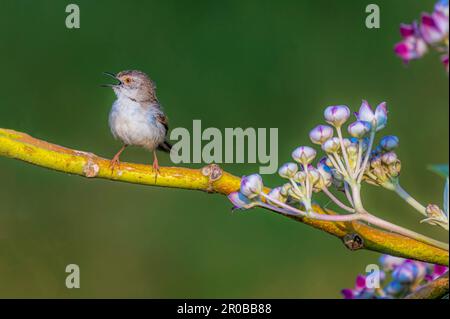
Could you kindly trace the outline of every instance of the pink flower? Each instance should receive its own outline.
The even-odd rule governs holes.
[[[353,299],[357,298],[363,293],[366,288],[366,277],[362,275],[358,275],[355,281],[355,287],[352,289],[348,288],[341,290],[341,292],[345,299]]]
[[[431,14],[423,13],[421,18],[420,31],[422,38],[429,44],[433,44],[438,43],[444,40],[448,35],[448,15],[446,18],[443,13],[438,11],[436,11]]]
[[[417,24],[413,24],[402,24],[400,27],[400,33],[403,39],[402,41],[396,44],[394,48],[394,52],[406,63],[407,63],[411,60],[419,59],[429,50],[425,41],[420,35],[418,31]]]
[[[393,51],[406,63],[412,60],[419,59],[427,53],[429,47],[439,52],[444,53],[441,59],[448,73],[448,45],[449,23],[449,7],[448,0],[440,0],[435,6],[434,10],[431,14],[427,13],[422,14],[419,25],[415,22],[411,24],[402,24],[400,27],[400,33],[402,37],[402,41],[396,44]]]

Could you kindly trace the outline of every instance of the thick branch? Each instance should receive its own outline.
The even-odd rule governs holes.
[[[224,172],[216,165],[212,164],[199,169],[193,169],[178,167],[161,167],[160,172],[156,178],[151,166],[146,165],[127,163],[121,163],[119,167],[111,171],[109,160],[97,156],[91,153],[73,150],[37,139],[23,133],[0,128],[0,155],[17,159],[54,170],[78,175],[90,178],[100,178],[139,184],[207,191],[226,195],[239,189],[240,178]],[[296,220],[331,234],[343,240],[348,248],[355,249],[363,248],[392,255],[444,265],[449,265],[449,252],[403,236],[383,231],[359,222],[340,223],[321,221],[304,218],[290,217]],[[328,214],[335,214],[329,210],[325,211],[316,205],[314,208],[317,213]],[[351,243],[349,239],[356,240],[357,244]]]
[[[429,283],[405,297],[405,299],[438,299],[442,298],[449,293],[449,274],[448,272],[440,277]]]

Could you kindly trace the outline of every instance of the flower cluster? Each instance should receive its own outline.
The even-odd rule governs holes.
[[[345,299],[384,299],[403,298],[417,289],[441,276],[449,269],[444,266],[430,264],[426,263],[387,255],[383,255],[380,259],[380,263],[381,269],[379,273],[380,287],[376,288],[367,288],[366,281],[366,276],[360,275],[357,276],[354,288],[343,289],[341,292]]]
[[[361,195],[362,182],[380,186],[395,191],[408,203],[417,209],[427,218],[422,221],[448,228],[448,218],[444,221],[431,205],[428,213],[426,208],[416,201],[400,187],[399,178],[401,163],[395,151],[399,144],[399,138],[391,135],[382,137],[375,145],[375,137],[387,124],[388,114],[385,101],[373,108],[364,100],[355,116],[355,120],[347,125],[352,113],[346,105],[336,105],[327,107],[324,112],[325,123],[318,125],[310,131],[309,136],[313,144],[320,146],[325,156],[317,159],[319,153],[311,146],[298,146],[291,154],[293,161],[286,163],[279,168],[278,172],[285,182],[269,191],[265,191],[262,178],[257,174],[242,177],[239,191],[231,193],[228,197],[236,209],[248,209],[258,206],[286,215],[332,222],[352,221],[357,220],[369,223],[382,229],[400,234],[448,250],[448,245],[383,220],[369,213],[363,206]],[[320,214],[313,210],[313,194],[323,192],[333,202],[348,214]],[[335,191],[343,193],[346,203],[336,195]],[[343,126],[348,131],[348,136],[344,137]]]
[[[379,145],[373,150],[375,134],[384,128],[387,123],[387,112],[386,103],[381,103],[373,110],[367,101],[363,101],[359,111],[355,114],[356,120],[347,126],[349,137],[344,137],[342,128],[352,115],[350,109],[344,105],[328,106],[324,112],[324,118],[327,124],[320,124],[311,130],[309,136],[313,144],[320,145],[326,156],[320,159],[314,164],[318,152],[310,146],[298,146],[291,154],[293,161],[280,166],[278,174],[288,182],[271,190],[268,194],[264,194],[262,178],[258,174],[242,177],[240,192],[231,194],[230,198],[237,208],[248,208],[265,203],[284,210],[290,213],[299,213],[298,209],[293,208],[289,205],[297,202],[302,210],[300,214],[309,216],[313,215],[311,203],[313,194],[323,191],[341,207],[352,213],[356,212],[362,208],[359,192],[361,181],[367,181],[373,184],[382,185],[386,184],[390,179],[398,176],[400,169],[400,162],[393,150],[398,146],[398,138],[394,136],[386,136],[381,139]],[[350,207],[342,203],[329,191],[329,186],[345,192],[350,203]]]
[[[400,28],[400,33],[402,37],[402,41],[396,44],[394,49],[396,54],[406,63],[411,60],[418,59],[425,55],[431,47],[441,53],[441,59],[448,73],[449,70],[448,61],[449,56],[448,53],[449,13],[449,7],[448,0],[440,0],[435,6],[434,10],[431,14],[427,13],[423,13],[421,17],[420,23],[414,22],[411,24],[402,24]]]

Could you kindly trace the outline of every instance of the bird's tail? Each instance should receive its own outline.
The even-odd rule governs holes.
[[[159,145],[158,149],[166,152],[170,152],[170,151],[172,147],[172,146],[166,139],[164,142]]]

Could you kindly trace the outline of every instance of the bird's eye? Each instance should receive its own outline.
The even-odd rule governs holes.
[[[132,80],[130,79],[132,78],[126,77],[124,80],[125,83],[127,84],[131,83]]]

